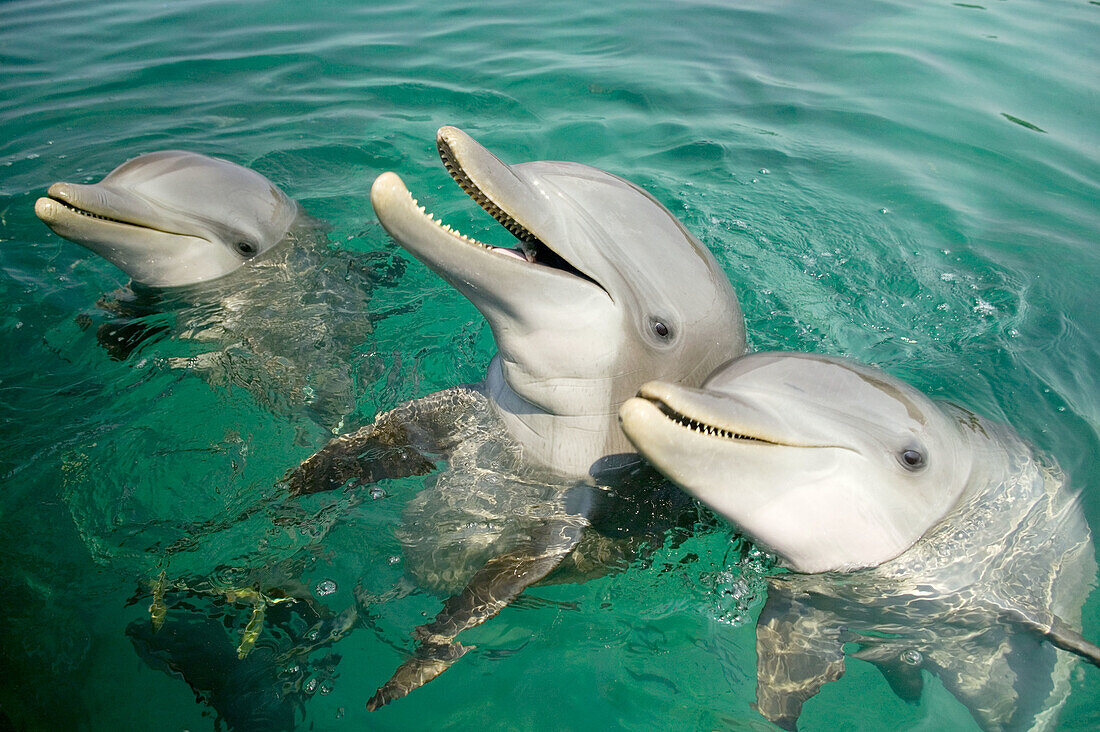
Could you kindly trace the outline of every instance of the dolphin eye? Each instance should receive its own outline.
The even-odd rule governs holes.
[[[914,449],[907,449],[900,454],[900,460],[903,466],[910,470],[914,471],[924,467],[926,463],[923,453]]]
[[[248,257],[254,256],[257,252],[257,248],[256,245],[250,242],[241,240],[237,242],[234,246],[237,252],[243,256]]]
[[[659,320],[655,320],[653,323],[653,330],[660,338],[667,339],[670,335],[671,331],[667,325]]]

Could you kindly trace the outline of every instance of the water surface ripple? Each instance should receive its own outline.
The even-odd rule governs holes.
[[[687,535],[671,536],[621,571],[588,582],[543,587],[469,636],[479,649],[416,695],[368,716],[363,703],[412,646],[408,631],[437,609],[439,598],[407,584],[395,530],[420,481],[399,481],[367,496],[318,496],[285,521],[277,481],[328,434],[294,399],[274,406],[254,397],[279,385],[205,376],[167,361],[189,347],[164,315],[168,335],[113,359],[87,325],[106,318],[100,299],[128,286],[120,271],[49,232],[33,215],[33,202],[53,181],[94,182],[125,158],[163,148],[185,148],[253,166],[329,225],[323,247],[376,262],[396,252],[370,210],[367,191],[378,172],[394,169],[443,219],[474,236],[503,243],[503,233],[452,184],[434,154],[434,131],[443,123],[463,127],[507,160],[562,159],[593,164],[638,182],[674,211],[716,254],[742,297],[753,347],[825,351],[875,363],[929,392],[1008,423],[1064,469],[1094,529],[1100,528],[1100,311],[1095,302],[1100,270],[1100,4],[1077,0],[681,2],[310,2],[14,0],[0,4],[0,571],[1,727],[71,729],[213,729],[213,713],[142,648],[152,587],[162,569],[170,581],[168,621],[239,639],[251,609],[226,597],[227,586],[299,583],[334,614],[360,601],[361,622],[329,649],[342,657],[334,668],[313,656],[279,670],[299,723],[315,729],[763,729],[754,711],[754,620],[762,605],[765,562],[704,511]],[[493,351],[491,335],[476,310],[418,263],[407,267],[367,299],[377,321],[345,342],[357,399],[351,426],[412,396],[479,377]],[[975,729],[965,709],[935,682],[916,707],[900,702],[870,665],[852,662],[845,677],[805,706],[803,729]],[[1060,729],[1100,727],[1100,675],[1091,667],[1076,674]],[[255,658],[278,653],[307,620],[271,610]],[[1100,596],[1083,610],[1086,636],[1100,638]]]

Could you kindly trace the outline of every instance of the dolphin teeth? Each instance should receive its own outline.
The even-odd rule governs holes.
[[[437,145],[440,157],[447,171],[455,181],[475,202],[515,236],[523,241],[539,241],[536,237],[518,222],[503,210],[478,187],[458,162],[446,141],[440,141]]]
[[[679,412],[660,400],[650,399],[652,403],[659,408],[663,415],[675,424],[701,434],[732,440],[749,441],[765,444],[779,444],[762,438],[735,432],[699,421]]]
[[[112,223],[122,224],[132,226],[141,226],[139,225],[98,214],[80,208],[66,201],[61,200],[57,198],[50,198],[51,201],[72,212],[82,216]]]
[[[433,224],[451,235],[472,244],[491,250],[492,247],[481,242],[458,231],[438,218],[432,213],[427,211],[424,205],[419,205],[417,200],[410,193],[409,198],[418,211]]]

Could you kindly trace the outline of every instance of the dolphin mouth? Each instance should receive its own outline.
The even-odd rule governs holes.
[[[120,224],[130,226],[141,226],[130,222],[100,214],[95,213],[81,208],[55,196],[49,195],[45,199],[62,207],[71,213],[81,216],[111,223]]]
[[[481,190],[462,166],[450,145],[443,135],[438,135],[437,140],[437,150],[445,168],[454,181],[484,210],[502,225],[520,241],[523,255],[529,261],[535,261],[538,246],[548,249],[545,244],[524,227]]]
[[[699,420],[679,411],[657,396],[643,393],[641,390],[636,396],[655,406],[665,418],[682,427],[697,433],[726,440],[742,442],[751,442],[770,445],[785,445],[786,443],[778,442],[761,437],[747,434],[743,432],[731,430]]]
[[[807,436],[794,435],[783,425],[787,420],[776,421],[775,416],[769,416],[770,409],[760,410],[749,402],[741,402],[738,408],[730,409],[738,402],[725,402],[721,395],[702,389],[695,389],[653,380],[643,385],[633,399],[649,404],[654,417],[661,418],[681,429],[734,444],[750,447],[773,447],[854,450],[851,446]]]
[[[459,159],[444,134],[439,134],[437,138],[437,150],[445,168],[452,178],[476,203],[514,236],[520,242],[520,249],[516,256],[522,255],[528,262],[557,269],[566,273],[586,280],[600,286],[596,281],[575,267],[538,237],[521,224],[478,186],[469,173],[461,164]],[[498,251],[504,248],[492,247]],[[504,249],[510,253],[516,251]]]
[[[488,193],[485,189],[509,183],[505,178],[512,174],[509,168],[483,149],[461,151],[447,137],[462,136],[457,142],[475,143],[459,130],[443,127],[437,135],[437,150],[445,168],[462,190],[518,240],[518,247],[512,248],[491,245],[464,234],[437,219],[429,212],[405,189],[405,193],[425,220],[459,240],[510,259],[584,281],[595,286],[610,297],[606,287],[559,254],[525,224],[521,223],[522,213],[508,210],[507,206]],[[393,185],[382,186],[398,190],[399,179],[391,174],[383,174],[375,184],[381,183],[391,176]],[[464,157],[471,157],[472,166],[482,168],[476,172],[462,162]],[[492,157],[494,165],[489,169],[484,169],[485,157]],[[377,204],[376,209],[385,226],[386,221]]]
[[[63,216],[75,216],[78,220],[82,219],[135,229],[157,232],[174,236],[202,238],[195,235],[155,226],[135,220],[122,218],[118,211],[107,206],[99,205],[79,194],[79,186],[71,186],[65,183],[56,183],[49,188],[46,196],[38,199],[35,205],[36,215],[46,224],[58,222]]]

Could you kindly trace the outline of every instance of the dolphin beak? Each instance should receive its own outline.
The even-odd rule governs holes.
[[[530,288],[546,306],[561,303],[610,299],[604,287],[553,252],[534,232],[552,211],[548,196],[516,174],[514,170],[458,128],[444,127],[437,132],[437,144],[444,166],[463,190],[519,240],[523,255],[513,249],[491,246],[467,236],[436,220],[413,198],[398,175],[389,171],[377,177],[371,189],[371,202],[382,225],[400,245],[447,281],[490,318],[493,311],[516,315],[520,302],[533,300],[516,296]]]
[[[62,210],[61,204],[57,201],[48,197],[41,197],[36,200],[34,210],[37,217],[50,227],[57,221],[61,214]]]
[[[411,195],[401,179],[396,173],[386,172],[377,177],[371,189],[371,203],[384,227],[397,242],[468,297],[468,290],[483,278],[486,269],[520,270],[528,267],[525,258],[513,255],[511,251],[490,246],[466,236],[433,218]]]
[[[665,419],[659,407],[654,402],[639,396],[627,400],[620,406],[619,413],[620,425],[630,441],[637,446],[640,442],[644,445],[647,434],[652,439],[656,434],[655,425],[663,426]]]
[[[144,200],[104,185],[86,185],[58,183],[49,187],[48,196],[36,200],[35,214],[59,236],[78,244],[113,263],[137,281],[149,286],[162,287],[196,283],[216,278],[240,266],[241,260],[227,249],[198,234],[180,234]],[[164,262],[174,263],[167,268]]]
[[[538,239],[531,231],[545,230],[545,216],[540,217],[535,213],[549,209],[544,202],[545,194],[540,196],[506,164],[460,129],[444,125],[438,130],[436,139],[438,151],[446,169],[464,191],[523,243],[527,245]],[[524,249],[529,255],[533,252],[525,245]]]
[[[71,217],[83,211],[78,204],[71,203],[76,197],[73,191],[74,185],[61,182],[50,186],[45,197],[38,198],[35,204],[35,215],[53,229],[57,225],[64,225],[68,217]]]
[[[135,196],[121,194],[107,185],[98,184],[88,185],[59,182],[50,186],[45,197],[37,199],[34,210],[40,220],[61,236],[77,243],[107,258],[126,241],[139,231],[184,236],[188,235],[167,230],[152,206]]]

